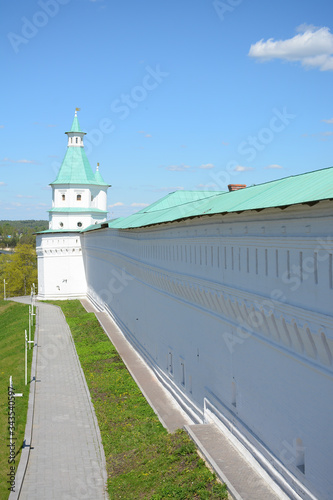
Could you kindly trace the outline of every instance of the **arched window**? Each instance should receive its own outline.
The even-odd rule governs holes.
[[[60,222],[59,224],[62,229],[63,226],[63,222]]]
[[[76,143],[78,143],[78,138],[76,136]]]
[[[65,201],[65,194],[62,194],[62,200]]]
[[[77,197],[77,201],[81,201],[81,194],[78,194]]]

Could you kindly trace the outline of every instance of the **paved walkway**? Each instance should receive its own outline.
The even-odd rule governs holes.
[[[143,361],[106,312],[98,312],[88,300],[84,299],[80,302],[88,312],[94,312],[103,328],[125,363],[131,374],[162,423],[170,432],[184,427],[197,446],[201,453],[223,482],[225,482],[232,497],[237,500],[284,500],[290,498],[286,495],[266,475],[266,479],[251,465],[225,435],[213,424],[194,424],[174,400],[162,385],[149,367]],[[265,472],[261,471],[264,476]]]
[[[38,340],[37,363],[35,389],[34,412],[31,442],[29,457],[21,491],[19,495],[20,500],[77,500],[81,499],[98,500],[107,500],[108,496],[105,489],[106,479],[105,459],[98,426],[90,396],[76,352],[69,328],[61,311],[58,307],[38,302]],[[16,299],[22,302],[28,302],[30,298]]]

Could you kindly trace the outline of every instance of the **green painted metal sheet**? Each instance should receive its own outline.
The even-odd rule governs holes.
[[[75,116],[73,120],[72,126],[71,127],[70,132],[78,132],[82,133],[82,130],[81,130],[77,116]]]
[[[74,184],[108,186],[108,184],[101,179],[96,180],[95,175],[92,170],[90,164],[83,147],[68,146],[64,159],[60,168],[56,179],[50,185],[69,184]]]
[[[111,186],[107,184],[102,177],[102,176],[99,170],[95,172],[95,178],[96,184],[100,185],[101,186],[106,186],[106,184],[109,188]]]
[[[57,233],[73,233],[73,232],[77,233],[81,232],[80,230],[72,229],[60,229],[56,230],[52,229],[47,229],[49,230],[46,230],[34,233],[35,234],[40,234]]]
[[[219,191],[191,191],[179,190],[169,194],[145,208],[141,209],[139,213],[150,212],[175,207],[182,204],[186,204],[195,201],[201,200],[215,196],[224,192]]]
[[[290,205],[314,202],[327,199],[333,199],[333,167],[289,177],[246,188],[236,191],[219,194],[213,192],[210,197],[159,210],[159,206],[165,208],[168,197],[162,198],[160,206],[158,202],[147,208],[118,222],[111,223],[110,227],[126,229],[174,221],[185,218],[222,213],[228,213],[277,207],[284,207]]]
[[[201,192],[203,196],[199,192],[179,191],[169,194],[160,200],[132,215],[124,218],[108,221],[108,227],[116,229],[129,229],[170,222],[193,217],[223,213],[241,212],[248,210],[258,210],[277,207],[283,208],[290,205],[315,202],[328,199],[333,199],[333,166],[325,169],[280,179],[262,184],[248,187],[237,191],[227,192]]]

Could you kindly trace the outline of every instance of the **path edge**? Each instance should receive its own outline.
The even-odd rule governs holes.
[[[35,405],[35,401],[37,368],[38,344],[39,320],[39,308],[36,304],[36,319],[34,335],[33,357],[32,358],[30,378],[30,385],[27,416],[23,444],[23,446],[19,463],[15,477],[15,491],[10,493],[8,500],[18,500],[20,495],[28,464],[31,446],[33,431],[33,422]]]

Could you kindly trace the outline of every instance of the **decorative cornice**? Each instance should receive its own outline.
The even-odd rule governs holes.
[[[109,249],[105,250],[89,248],[88,251],[108,261],[112,255],[112,265],[126,270],[126,273],[166,294],[171,295],[217,316],[233,326],[225,340],[228,347],[232,352],[237,349],[237,344],[243,343],[247,337],[253,336],[270,343],[275,347],[284,350],[287,354],[296,356],[310,362],[315,366],[333,373],[332,361],[333,357],[333,341],[328,335],[332,335],[333,322],[331,317],[298,307],[289,305],[270,298],[261,296],[232,287],[191,276],[186,276],[161,269],[141,262],[131,257],[122,255]]]

